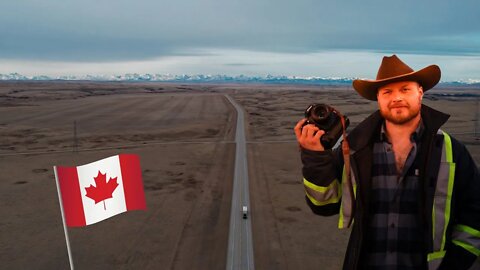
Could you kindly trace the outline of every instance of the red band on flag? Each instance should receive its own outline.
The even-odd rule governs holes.
[[[124,180],[123,184],[124,188],[125,200],[127,210],[133,210],[146,209],[146,204],[141,173],[140,163],[139,159],[137,155],[129,154],[120,154],[119,157],[122,176]]]
[[[76,167],[57,167],[58,182],[60,187],[63,207],[67,226],[74,227],[85,226],[86,224],[85,216],[83,206],[80,189],[77,171]]]
[[[57,176],[65,218],[66,225],[70,227],[74,227],[90,225],[129,210],[142,210],[146,209],[146,204],[141,173],[139,156],[131,154],[123,154],[109,157],[87,164],[75,167],[57,167]]]

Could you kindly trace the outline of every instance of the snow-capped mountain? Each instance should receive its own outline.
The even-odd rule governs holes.
[[[304,84],[337,85],[351,84],[355,78],[318,77],[286,76],[267,75],[265,76],[256,76],[238,75],[234,76],[218,74],[214,75],[195,74],[195,75],[184,74],[180,75],[164,74],[147,74],[129,73],[121,75],[103,75],[63,76],[54,77],[42,75],[36,76],[27,76],[17,73],[12,73],[8,74],[0,74],[0,80],[7,81],[85,81],[114,81],[137,82],[175,82],[216,83],[226,83],[230,82],[235,83],[268,83],[291,84]],[[442,82],[442,84],[455,85],[480,85],[480,80],[472,79],[461,81],[454,81]]]

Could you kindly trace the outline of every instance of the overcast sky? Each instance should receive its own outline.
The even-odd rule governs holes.
[[[374,78],[382,56],[396,53],[415,70],[431,64],[440,64],[444,80],[480,79],[480,2],[476,0],[449,1],[445,0],[412,1],[356,0],[345,1],[301,0],[158,0],[18,0],[2,3],[0,11],[0,73],[18,72],[27,75],[63,75],[140,73],[258,75],[282,75]]]

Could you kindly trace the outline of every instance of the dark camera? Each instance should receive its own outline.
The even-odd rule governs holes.
[[[328,105],[324,104],[311,104],[305,111],[305,117],[307,120],[304,125],[313,124],[320,129],[325,131],[325,133],[320,139],[321,143],[325,149],[331,149],[335,144],[338,140],[342,134],[343,128],[342,129],[341,117],[340,113],[332,107]],[[342,116],[345,118],[345,130],[349,124],[349,120],[346,116]]]

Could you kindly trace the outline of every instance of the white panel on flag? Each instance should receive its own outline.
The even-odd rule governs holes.
[[[123,186],[123,182],[119,160],[119,156],[117,155],[85,165],[77,167],[77,169],[85,215],[86,223],[87,225],[98,222],[105,219],[126,211],[126,206]],[[97,185],[94,179],[98,176],[99,170],[101,174],[106,174],[106,182],[110,181],[116,177],[118,185],[112,193],[112,197],[97,203],[92,199],[86,196],[87,192],[86,188],[91,186],[92,184],[95,188]]]

